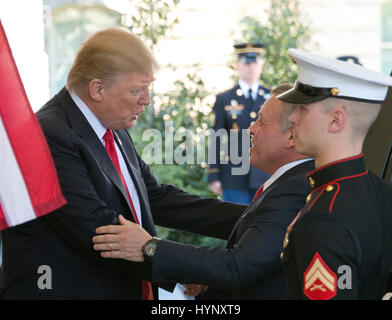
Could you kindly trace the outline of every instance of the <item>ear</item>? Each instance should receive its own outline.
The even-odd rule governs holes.
[[[341,131],[345,126],[347,121],[347,112],[345,107],[341,106],[334,109],[329,113],[328,127],[328,131],[333,133]]]
[[[293,133],[292,129],[289,129],[285,134],[287,138],[286,146],[284,146],[288,149],[294,148],[295,146],[293,135]]]
[[[104,91],[104,87],[102,81],[99,79],[94,79],[90,81],[88,86],[90,98],[94,100],[94,101],[99,102],[102,100]]]

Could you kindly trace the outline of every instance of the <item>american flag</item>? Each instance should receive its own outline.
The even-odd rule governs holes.
[[[31,108],[15,63],[0,19],[0,230],[21,224],[51,212],[66,204],[65,200],[62,194],[53,160],[45,138],[38,121]]]

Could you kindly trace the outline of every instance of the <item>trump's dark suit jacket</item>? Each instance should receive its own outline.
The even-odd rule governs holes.
[[[134,263],[123,260],[101,258],[98,252],[93,251],[92,238],[97,227],[118,222],[118,214],[123,214],[125,218],[133,220],[124,187],[103,145],[70,96],[67,90],[63,89],[42,108],[37,114],[50,148],[57,170],[62,190],[68,204],[60,209],[41,218],[7,230],[3,231],[3,263],[6,285],[2,298],[18,299],[61,298],[82,299],[141,299],[142,287],[142,279],[151,279],[151,266],[146,263]],[[162,185],[157,182],[147,165],[138,157],[127,130],[115,130],[115,138],[120,148],[138,193],[140,201],[143,226],[151,235],[155,235],[154,223],[170,227],[222,238],[227,238],[233,225],[246,207],[222,202],[216,199],[206,199],[190,195],[171,185]],[[42,265],[50,266],[51,274],[39,270]],[[43,289],[42,282],[46,282],[47,286]],[[158,290],[154,284],[155,297]],[[50,276],[50,280],[41,277]]]
[[[304,205],[307,196],[311,190],[305,174],[314,169],[314,161],[306,161],[290,169],[281,176],[271,185],[253,202],[239,219],[231,232],[226,248],[197,247],[190,245],[185,245],[165,240],[159,241],[153,261],[153,280],[160,281],[174,280],[183,283],[203,284],[224,290],[209,289],[205,296],[209,298],[240,299],[284,299],[286,287],[284,272],[281,264],[280,255],[283,250],[283,241],[287,227]],[[213,294],[208,292],[214,290]]]

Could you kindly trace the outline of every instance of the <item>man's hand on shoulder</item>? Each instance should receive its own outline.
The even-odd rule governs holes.
[[[97,236],[93,237],[94,250],[101,251],[101,256],[105,258],[120,258],[135,262],[143,262],[144,258],[142,249],[145,243],[152,239],[151,235],[138,224],[137,224],[125,219],[122,215],[119,215],[119,219],[120,225],[109,225],[100,227],[96,229]]]

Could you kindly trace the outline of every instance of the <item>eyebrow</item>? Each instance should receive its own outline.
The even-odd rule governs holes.
[[[132,89],[131,91],[138,91],[143,90],[149,87],[149,85],[143,85],[145,84],[141,85],[140,85]]]

